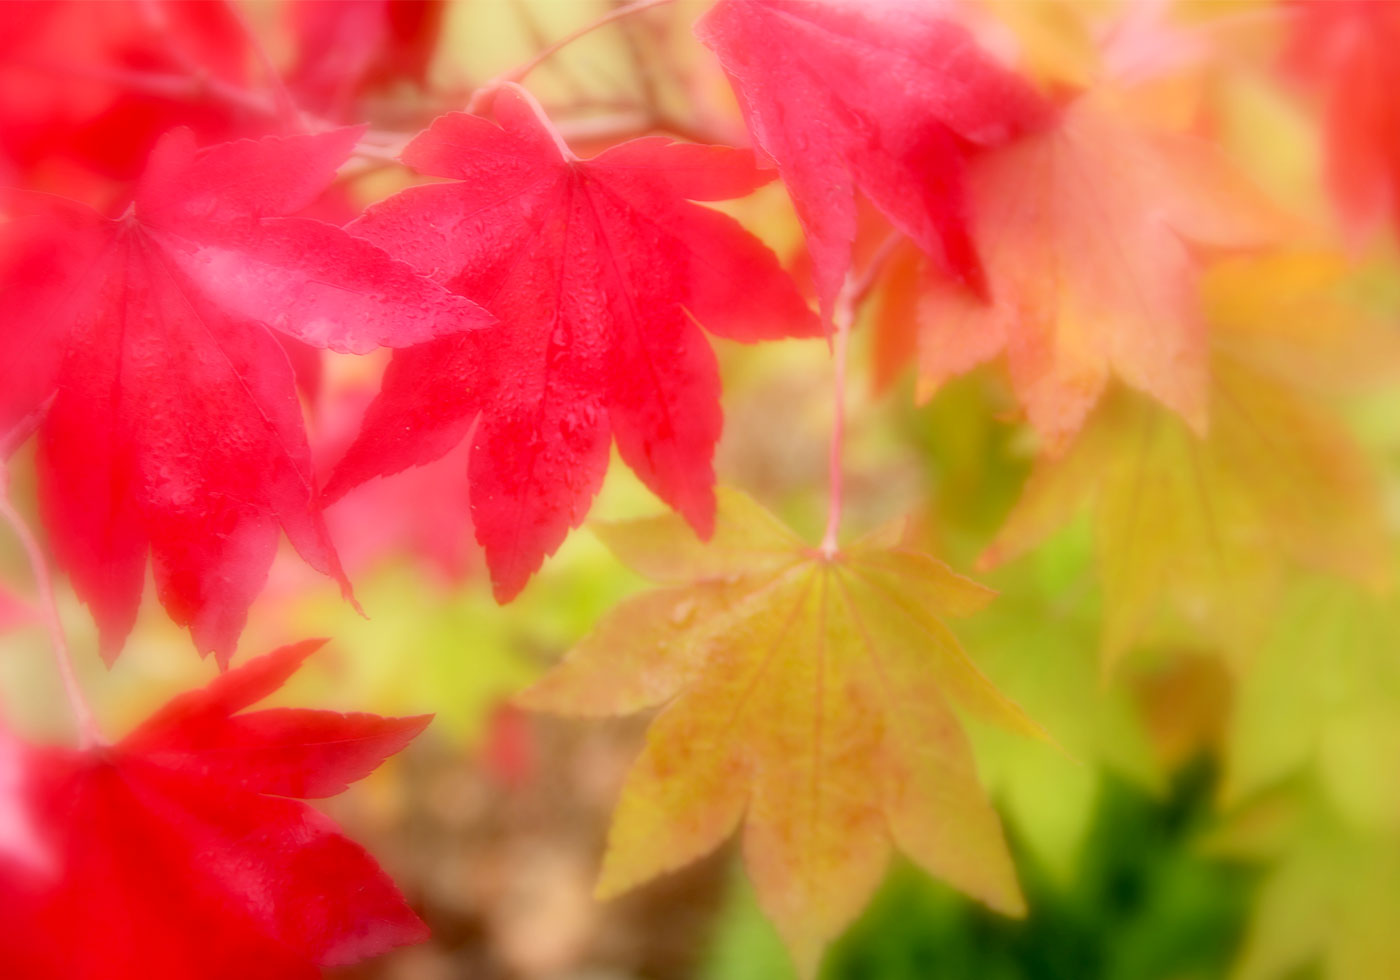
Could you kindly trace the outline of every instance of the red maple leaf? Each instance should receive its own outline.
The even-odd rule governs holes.
[[[1291,73],[1319,89],[1325,98],[1325,131],[1327,181],[1339,208],[1350,223],[1365,229],[1388,217],[1400,226],[1400,65],[1394,55],[1400,40],[1400,5],[1366,0],[1332,0],[1326,3],[1291,3],[1292,39],[1284,63]]]
[[[963,156],[968,148],[995,145],[1039,124],[1047,115],[1046,105],[1023,80],[992,62],[962,27],[943,18],[928,4],[828,2],[805,0],[720,0],[696,26],[697,37],[715,52],[732,83],[756,146],[775,161],[804,227],[823,310],[828,316],[849,267],[858,220],[854,194],[858,188],[905,234],[956,277],[981,292],[984,288],[981,266],[967,229],[968,207],[963,184]]]
[[[298,800],[334,796],[407,745],[429,722],[428,716],[397,719],[300,709],[272,709],[238,714],[279,687],[323,641],[308,641],[272,652],[219,677],[205,688],[178,696],[118,744],[80,750],[24,745],[5,735],[0,741],[0,909],[6,916],[0,951],[6,975],[35,980],[186,980],[316,978],[321,967],[351,963],[427,937],[427,930],[373,859],[322,814]]]
[[[459,584],[481,564],[480,551],[474,539],[469,506],[468,462],[471,448],[464,442],[433,462],[387,478],[370,480],[345,494],[325,509],[326,521],[348,574],[355,577],[387,559],[410,557],[427,564],[445,584]],[[316,408],[313,453],[319,472],[328,473],[353,442],[363,416],[375,393],[368,386],[352,385],[325,393]]]
[[[38,465],[43,513],[55,552],[98,621],[107,659],[115,657],[137,614],[148,548],[153,554],[157,591],[173,620],[191,627],[196,646],[226,662],[269,569],[281,527],[308,564],[345,582],[315,501],[310,457],[288,358],[276,340],[277,332],[311,345],[351,352],[420,342],[490,322],[483,311],[339,228],[311,219],[278,217],[303,207],[324,188],[357,139],[357,129],[234,143],[195,152],[189,132],[177,131],[158,144],[128,213],[112,221],[78,204],[40,195],[22,196],[23,215],[0,230],[0,432],[49,402],[39,429]]]
[[[406,82],[422,86],[440,33],[444,9],[443,0],[294,0],[285,7],[288,25],[298,47],[296,64],[288,71],[287,84],[303,106],[336,118],[345,116],[364,90]]]
[[[22,0],[0,4],[0,170],[8,166],[25,186],[101,201],[108,189],[96,175],[126,179],[136,176],[159,135],[177,125],[189,125],[206,142],[250,134],[266,120],[231,103],[196,97],[201,87],[213,84],[242,88],[249,81],[250,54],[233,7],[226,3],[153,0],[142,3],[83,0]],[[138,76],[150,83],[144,87],[131,82]]]
[[[575,157],[524,90],[508,85],[494,97],[498,123],[460,112],[441,116],[403,152],[404,162],[420,172],[457,181],[411,188],[372,207],[350,228],[462,294],[476,299],[503,322],[489,337],[466,335],[396,352],[361,433],[326,488],[331,498],[362,481],[438,458],[463,439],[480,414],[469,468],[474,522],[501,602],[513,597],[572,527],[580,525],[606,471],[611,440],[645,483],[707,537],[714,515],[712,454],[722,423],[717,362],[695,321],[720,336],[745,341],[815,334],[820,327],[770,250],[729,217],[690,202],[741,197],[772,178],[756,169],[750,151],[648,138],[626,142],[586,161]]]

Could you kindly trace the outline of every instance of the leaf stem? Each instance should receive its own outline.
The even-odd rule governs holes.
[[[856,279],[849,273],[845,283],[836,298],[833,313],[833,415],[828,458],[829,487],[827,524],[820,548],[822,555],[828,559],[834,558],[839,551],[838,536],[843,500],[843,472],[842,465],[845,430],[845,398],[849,337],[855,314]]]
[[[851,270],[836,298],[833,313],[833,396],[834,408],[828,460],[829,482],[828,515],[825,532],[819,550],[826,559],[834,558],[839,552],[838,538],[843,499],[844,478],[842,464],[845,433],[845,401],[849,338],[857,311],[873,289],[888,259],[904,236],[893,230],[878,247],[858,278]]]
[[[468,111],[479,114],[484,109],[491,94],[503,84],[520,82],[540,65],[551,58],[565,47],[599,28],[633,14],[667,3],[672,0],[633,0],[633,2],[614,8],[607,13],[549,45],[522,64],[482,85],[473,95],[468,106]]]
[[[9,498],[7,475],[0,471],[0,518],[10,525],[26,553],[34,577],[39,598],[39,610],[49,635],[59,673],[76,723],[80,748],[88,748],[103,742],[97,727],[94,715],[79,684],[72,658],[55,600],[51,572],[38,541]]]

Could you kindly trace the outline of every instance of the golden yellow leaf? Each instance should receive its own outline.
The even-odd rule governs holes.
[[[762,906],[781,932],[803,975],[812,975],[827,942],[857,914],[882,876],[894,846],[929,871],[1000,911],[1019,915],[1024,906],[998,818],[981,788],[956,710],[1032,736],[1041,731],[979,673],[939,617],[969,614],[989,602],[992,593],[925,555],[898,547],[887,528],[830,557],[808,546],[750,500],[730,490],[720,494],[716,535],[704,548],[674,516],[604,527],[599,533],[626,563],[664,586],[621,605],[550,674],[520,698],[530,708],[576,714],[613,714],[663,704],[618,803],[599,885],[600,895],[613,895],[710,852],[741,825],[743,854]]]

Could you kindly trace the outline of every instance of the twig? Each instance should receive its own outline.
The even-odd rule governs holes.
[[[636,21],[624,21],[620,26],[628,52],[633,71],[644,105],[654,114],[659,112],[660,103],[657,88],[655,74],[643,53],[643,49],[636,32]]]
[[[597,29],[622,18],[667,3],[672,0],[635,0],[625,6],[617,7],[586,25],[572,32],[540,51],[527,61],[481,86],[473,95],[468,106],[468,112],[478,113],[484,110],[491,95],[504,84],[520,82],[541,64],[548,60],[565,47]]]
[[[258,62],[266,82],[271,90],[278,115],[287,127],[304,132],[307,127],[305,118],[296,103],[281,74],[262,41],[235,0],[224,0],[225,7],[242,32],[245,40]]]
[[[21,57],[16,59],[15,65],[37,72],[69,76],[109,84],[147,95],[174,100],[197,102],[211,97],[240,110],[257,116],[276,117],[276,109],[270,101],[248,91],[229,84],[205,72],[186,74],[112,68],[101,68],[76,64],[65,64]]]
[[[528,5],[524,0],[513,0],[513,10],[530,38],[532,45],[536,48],[542,50],[549,46],[549,42],[537,19]],[[555,63],[552,67],[553,71],[580,100],[586,100],[588,94],[586,87],[574,73],[561,63]]]
[[[9,499],[7,474],[0,472],[0,517],[10,525],[26,553],[34,577],[39,598],[39,610],[49,634],[58,669],[77,727],[80,747],[86,748],[103,743],[93,713],[80,687],[54,596],[52,575],[37,539]]]

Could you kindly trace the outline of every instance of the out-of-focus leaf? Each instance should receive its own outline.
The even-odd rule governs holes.
[[[1400,831],[1400,783],[1388,775],[1400,771],[1400,617],[1393,594],[1372,594],[1344,582],[1310,578],[1294,585],[1281,607],[1273,631],[1248,672],[1239,681],[1239,692],[1226,746],[1224,796],[1226,803],[1237,803],[1305,769],[1312,768],[1332,804],[1360,824]]]
[[[1045,122],[1047,107],[1030,86],[986,55],[965,28],[942,15],[938,5],[892,1],[878,4],[800,0],[722,0],[696,24],[696,35],[716,53],[735,90],[755,145],[775,162],[805,230],[821,309],[827,318],[851,263],[851,247],[857,231],[857,189],[947,273],[980,292],[984,284],[982,268],[968,234],[963,173],[967,149],[994,146]]]
[[[162,134],[177,126],[190,126],[206,142],[260,134],[261,119],[251,119],[233,107],[208,99],[194,99],[173,85],[167,95],[121,82],[123,72],[149,72],[177,80],[190,60],[217,83],[242,87],[250,81],[251,52],[233,11],[223,4],[171,2],[124,3],[83,0],[23,0],[0,5],[0,172],[12,168],[14,179],[29,188],[63,194],[103,207],[113,191],[108,179],[132,179]]]
[[[1066,447],[1114,377],[1156,398],[1201,432],[1206,426],[1208,342],[1196,291],[1200,260],[1191,247],[1239,248],[1274,241],[1287,227],[1279,214],[1212,144],[1186,134],[1141,126],[1130,101],[1108,90],[1093,90],[1063,108],[1056,125],[976,158],[969,166],[970,197],[977,218],[975,236],[986,267],[991,300],[988,304],[956,287],[932,279],[922,307],[918,354],[922,390],[928,392],[973,366],[1004,354],[1013,384],[1029,419],[1054,451]]]
[[[1110,663],[1135,642],[1161,628],[1164,611],[1179,631],[1174,638],[1196,646],[1215,646],[1243,658],[1262,637],[1287,567],[1298,564],[1335,572],[1378,587],[1388,576],[1387,528],[1369,463],[1349,432],[1316,393],[1297,386],[1294,368],[1311,358],[1317,377],[1354,375],[1372,329],[1356,306],[1323,297],[1334,285],[1325,277],[1297,290],[1315,301],[1290,307],[1302,322],[1279,318],[1273,305],[1252,306],[1252,279],[1278,271],[1277,261],[1223,267],[1207,285],[1206,302],[1217,336],[1211,366],[1210,429],[1200,437],[1174,415],[1122,389],[1107,397],[1063,455],[1039,461],[1020,499],[983,558],[990,565],[1021,554],[1092,502],[1099,573],[1104,593],[1103,652]]]
[[[1328,980],[1390,980],[1400,971],[1400,933],[1394,926],[1400,914],[1400,841],[1394,833],[1380,834],[1359,831],[1318,810],[1301,816],[1282,852],[1276,855],[1255,904],[1246,940],[1231,975],[1233,980],[1282,980],[1303,975]]]
[[[1400,223],[1400,67],[1393,55],[1400,38],[1400,8],[1392,3],[1350,2],[1318,3],[1291,2],[1292,42],[1284,60],[1288,70],[1323,95],[1328,185],[1344,218],[1358,229],[1369,230],[1385,219]]]
[[[426,937],[426,929],[372,858],[325,817],[300,800],[336,795],[408,744],[427,724],[428,717],[394,719],[299,709],[243,710],[279,688],[321,641],[284,647],[220,676],[205,687],[176,697],[116,745],[82,749],[24,746],[18,754],[19,777],[14,779],[14,754],[4,742],[6,776],[30,815],[39,850],[29,862],[12,860],[13,827],[0,842],[0,906],[8,926],[0,938],[0,962],[12,976],[46,980],[101,976],[113,980],[164,977],[236,978],[252,975],[278,980],[305,980],[321,967],[347,964]]]

